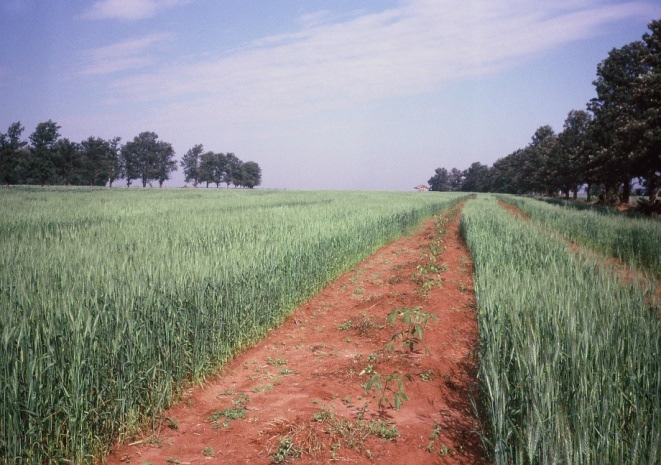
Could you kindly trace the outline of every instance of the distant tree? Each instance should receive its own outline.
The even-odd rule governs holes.
[[[596,152],[591,139],[590,127],[592,122],[591,114],[582,110],[571,110],[564,123],[563,131],[558,136],[558,149],[553,160],[553,171],[556,177],[556,182],[565,197],[569,199],[570,191],[574,191],[574,199],[577,198],[579,186],[585,183],[592,184],[591,178],[588,174],[592,167],[593,159]]]
[[[144,188],[149,182],[157,180],[160,187],[165,180],[169,179],[170,173],[176,169],[176,163],[174,160],[174,151],[169,143],[158,140],[158,135],[153,132],[142,132],[131,141],[126,143],[122,148],[121,153],[124,166],[124,174],[127,180],[127,186],[130,186],[133,179],[140,179]]]
[[[227,162],[226,167],[224,171],[224,175],[223,182],[226,182],[228,188],[231,183],[237,186],[237,182],[241,175],[240,171],[242,162],[235,154],[231,153],[225,154]]]
[[[56,182],[59,184],[80,184],[82,168],[82,156],[80,144],[73,142],[66,138],[57,141],[54,147],[54,160],[56,175]]]
[[[177,163],[175,159],[175,153],[171,144],[160,140],[157,144],[157,153],[154,177],[155,177],[159,184],[159,188],[162,188],[164,182],[170,179],[170,174],[178,169]]]
[[[196,188],[200,180],[200,171],[199,167],[200,163],[200,158],[203,152],[203,144],[198,144],[190,149],[184,154],[180,163],[185,176],[185,182],[193,182],[193,186]]]
[[[489,190],[488,182],[489,176],[489,167],[478,162],[474,162],[468,169],[463,172],[464,180],[461,190],[468,192],[484,192]]]
[[[257,162],[249,161],[242,164],[242,176],[243,180],[242,183],[243,187],[246,187],[251,189],[261,184],[261,169]]]
[[[111,164],[116,153],[111,145],[111,143],[101,138],[90,136],[89,138],[81,142],[82,167],[81,172],[81,183],[85,185],[100,186],[105,185],[110,176]]]
[[[112,187],[114,181],[121,178],[124,174],[125,170],[120,152],[119,144],[122,139],[119,137],[115,137],[109,141],[109,145],[110,149],[108,153],[107,166],[108,187]]]
[[[19,175],[17,169],[20,163],[21,159],[25,154],[26,141],[21,141],[21,135],[25,128],[18,121],[9,126],[6,134],[0,132],[0,183],[7,184],[15,184],[20,182]]]
[[[527,181],[526,193],[540,193],[551,195],[559,188],[556,180],[557,174],[554,170],[554,160],[557,156],[557,137],[551,126],[547,125],[538,128],[533,135],[524,157],[524,171]]]
[[[210,183],[214,183],[215,161],[215,154],[210,151],[203,153],[200,157],[200,162],[198,168],[198,181],[206,183],[206,188],[208,188]]]
[[[199,168],[200,172],[200,182],[205,182],[208,189],[209,183],[214,183],[218,188],[221,182],[224,182],[225,172],[227,165],[227,159],[225,154],[208,151],[201,155]]]
[[[31,144],[30,147],[31,156],[26,171],[28,183],[48,184],[55,181],[56,175],[54,159],[56,155],[55,149],[55,145],[60,136],[59,132],[60,126],[51,120],[37,124],[35,131],[29,136]]]
[[[437,168],[434,175],[428,181],[429,186],[431,191],[449,191],[451,188],[450,180],[450,176],[446,168]]]
[[[456,168],[452,168],[449,173],[449,178],[450,190],[455,191],[460,191],[463,181],[463,175],[462,171]]]

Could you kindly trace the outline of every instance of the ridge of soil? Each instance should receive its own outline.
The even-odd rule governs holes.
[[[624,284],[640,283],[642,285],[651,288],[653,295],[649,295],[650,305],[657,306],[658,302],[661,298],[661,282],[652,278],[640,270],[635,269],[618,259],[614,257],[606,255],[566,238],[561,238],[575,254],[589,257],[594,262],[602,267],[610,269],[620,282]],[[498,198],[498,204],[518,219],[526,222],[531,221],[530,216],[518,207],[502,200]],[[542,226],[538,225],[539,230],[545,230]]]
[[[218,375],[202,386],[187,390],[183,400],[162,413],[161,427],[153,434],[116,447],[106,459],[107,464],[131,464],[201,463],[246,464],[292,463],[319,464],[334,461],[358,464],[377,463],[396,463],[404,465],[486,463],[471,396],[477,397],[476,366],[476,343],[478,336],[470,255],[459,233],[460,204],[448,213],[424,222],[418,229],[384,247],[332,283],[288,317],[284,324],[270,333],[267,338],[226,364]],[[393,341],[394,351],[383,350],[394,334],[407,328],[402,322],[390,327],[385,318],[395,309],[417,308],[437,316],[424,327],[422,342],[412,351],[399,340]],[[377,373],[384,383],[388,374],[400,375],[407,400],[397,411],[385,400],[379,409],[376,388],[366,394],[364,384]],[[392,403],[397,381],[391,381],[383,392]]]

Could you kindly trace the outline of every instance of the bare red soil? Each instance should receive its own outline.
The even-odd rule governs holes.
[[[267,464],[276,462],[318,464],[334,461],[359,464],[461,464],[486,463],[470,396],[477,396],[475,348],[478,335],[472,279],[472,261],[459,233],[459,208],[440,226],[438,218],[425,222],[419,229],[383,248],[332,283],[269,334],[267,338],[229,362],[219,374],[204,385],[185,392],[184,400],[163,413],[160,430],[117,447],[107,459],[107,463],[156,464],[178,463]],[[395,333],[408,327],[403,322],[390,326],[385,319],[394,309],[415,308],[436,315],[423,329],[423,339],[412,351],[399,340],[394,341],[394,352],[384,349]],[[376,372],[384,382],[391,373],[402,378],[407,399],[398,411],[385,401],[379,409],[376,389],[366,394],[363,386]],[[384,393],[393,402],[393,392],[386,388]],[[391,381],[388,386],[397,391],[397,382]]]

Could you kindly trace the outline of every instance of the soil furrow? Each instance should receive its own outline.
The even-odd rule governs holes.
[[[134,439],[116,448],[106,460],[110,464],[221,463],[225,464],[326,463],[332,460],[351,463],[396,463],[400,464],[443,463],[481,463],[485,461],[470,397],[477,394],[475,345],[478,337],[470,255],[459,233],[460,206],[442,217],[428,220],[415,231],[383,248],[326,287],[322,292],[301,307],[263,341],[239,355],[203,386],[187,390],[183,400],[162,414],[161,428],[150,436]],[[418,325],[422,336],[400,321],[407,315],[433,314],[436,318]],[[387,317],[395,309],[403,309],[394,326],[387,323]],[[398,393],[402,402],[401,409],[392,408]],[[363,388],[370,378],[373,382],[369,393]],[[391,340],[398,331],[405,337]]]

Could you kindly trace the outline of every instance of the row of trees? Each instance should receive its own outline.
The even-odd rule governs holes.
[[[110,186],[119,179],[124,179],[129,187],[137,180],[145,187],[156,181],[160,188],[179,167],[171,144],[158,139],[158,135],[153,132],[143,132],[121,147],[119,137],[107,140],[93,136],[79,143],[60,137],[59,126],[51,120],[37,125],[28,142],[21,139],[24,128],[19,122],[11,124],[6,133],[0,133],[0,183],[5,184],[75,185]],[[198,182],[215,183],[217,187],[223,182],[239,187],[253,188],[261,183],[261,169],[256,162],[243,162],[233,154],[204,152],[201,144],[189,150],[180,163],[186,177],[186,182],[193,182],[197,188]]]
[[[210,151],[204,152],[203,145],[199,144],[188,150],[183,157],[181,163],[185,176],[185,182],[192,182],[195,188],[201,183],[206,183],[207,189],[210,184],[215,184],[218,188],[223,181],[229,187],[230,183],[242,187],[253,188],[261,183],[261,169],[257,163],[252,161],[242,162],[237,156],[232,153],[223,154]]]
[[[554,195],[561,193],[568,199],[572,192],[575,199],[580,189],[586,189],[588,200],[597,192],[605,203],[629,203],[633,181],[637,179],[645,189],[651,203],[656,202],[661,180],[661,20],[654,20],[648,26],[650,30],[642,39],[611,51],[606,59],[597,66],[597,79],[593,82],[597,95],[587,105],[587,110],[572,110],[566,118],[562,132],[558,134],[548,125],[538,128],[527,146],[499,159],[491,167],[475,162],[466,171],[439,169],[429,181],[432,190],[462,190],[467,191]]]

